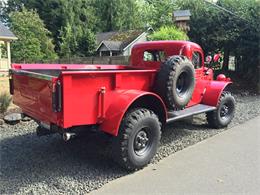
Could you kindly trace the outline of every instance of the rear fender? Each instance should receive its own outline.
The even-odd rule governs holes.
[[[108,107],[107,111],[106,111],[104,119],[100,126],[101,130],[112,135],[117,136],[121,121],[128,110],[137,107],[144,107],[153,110],[158,116],[162,124],[165,124],[166,120],[166,108],[162,100],[159,96],[155,94],[150,92],[146,92],[138,90],[118,90],[111,92],[111,94],[106,94],[113,98],[113,100]]]
[[[210,83],[207,87],[205,92],[203,96],[202,103],[208,105],[212,106],[216,106],[218,105],[218,101],[223,91],[228,85],[232,84],[232,82],[220,81],[210,81]]]

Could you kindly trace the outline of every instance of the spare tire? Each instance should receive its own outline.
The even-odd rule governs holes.
[[[165,62],[161,64],[161,67],[156,77],[155,81],[154,90],[164,101],[168,109],[172,109],[176,110],[183,109],[189,102],[192,96],[194,90],[195,84],[195,79],[194,77],[195,73],[193,65],[191,61],[187,57],[183,56],[170,56]]]

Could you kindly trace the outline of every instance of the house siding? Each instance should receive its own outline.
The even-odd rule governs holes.
[[[133,47],[136,43],[144,42],[147,41],[147,33],[143,33],[140,37],[128,45],[124,51],[123,51],[122,55],[125,56],[129,56],[131,55],[131,51]]]
[[[99,51],[109,51],[109,50],[104,44],[100,47]]]

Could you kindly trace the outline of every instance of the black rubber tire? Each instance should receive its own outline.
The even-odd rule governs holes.
[[[194,67],[191,61],[187,57],[183,56],[170,56],[161,66],[161,68],[157,75],[154,86],[154,90],[164,101],[169,109],[173,109],[176,110],[184,108],[189,102],[192,96],[194,90],[195,84],[195,72]],[[182,77],[182,85],[181,89],[178,88],[179,84],[178,83]]]
[[[228,125],[232,120],[234,116],[235,112],[235,100],[231,93],[227,91],[223,91],[220,98],[219,99],[217,108],[218,109],[211,112],[206,113],[206,115],[207,121],[210,127],[215,128],[222,128],[228,126]],[[227,110],[224,108],[227,107]],[[224,113],[227,112],[226,114]]]
[[[161,125],[157,116],[153,111],[147,109],[141,108],[137,108],[129,111],[126,115],[122,121],[120,127],[118,136],[115,139],[113,143],[113,150],[114,160],[118,163],[123,167],[131,171],[140,169],[147,165],[156,153],[160,142],[161,134]],[[138,140],[138,135],[143,132],[144,130],[147,134],[148,141],[147,141],[147,147],[144,147],[142,151],[135,148]]]

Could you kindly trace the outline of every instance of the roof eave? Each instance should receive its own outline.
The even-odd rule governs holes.
[[[145,32],[142,33],[135,39],[124,48],[123,49],[124,52],[131,44],[132,46],[132,42],[133,43],[137,40],[142,36],[147,33]]]
[[[12,37],[4,36],[0,36],[0,40],[18,40],[18,38],[16,37]]]
[[[96,50],[97,52],[98,50],[101,46],[103,43],[103,41],[101,41]]]

